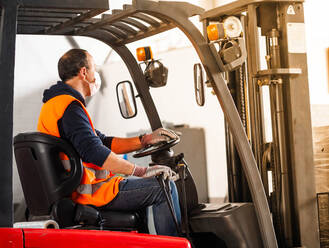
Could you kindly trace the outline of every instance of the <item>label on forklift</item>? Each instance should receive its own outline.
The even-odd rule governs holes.
[[[305,24],[303,23],[287,23],[287,28],[288,48],[288,53],[306,53],[306,49],[305,32]]]
[[[287,14],[290,15],[295,15],[295,13],[293,5],[289,5],[288,9],[287,10]]]

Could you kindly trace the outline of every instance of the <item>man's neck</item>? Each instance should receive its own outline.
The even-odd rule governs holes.
[[[67,80],[65,83],[80,93],[84,99],[86,99],[87,91],[85,87],[84,86],[83,82],[81,80],[74,78],[73,79]]]

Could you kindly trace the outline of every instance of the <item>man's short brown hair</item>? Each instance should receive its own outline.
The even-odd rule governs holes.
[[[82,67],[87,67],[85,68],[89,69],[87,57],[87,51],[82,49],[72,49],[67,52],[59,59],[58,64],[58,70],[59,76],[63,82],[65,82],[70,79],[78,75],[79,72]]]

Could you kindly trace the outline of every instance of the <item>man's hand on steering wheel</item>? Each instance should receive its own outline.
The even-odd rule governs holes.
[[[174,131],[162,128],[158,128],[153,132],[149,134],[146,134],[141,137],[141,143],[143,147],[146,147],[161,143],[162,142],[167,142],[173,140],[177,140],[179,137]]]
[[[154,154],[161,151],[166,150],[174,146],[180,142],[180,138],[179,135],[174,132],[174,131],[162,128],[160,128],[149,134],[147,134],[140,136],[140,140],[143,148],[135,153],[133,156],[134,158],[138,158]]]

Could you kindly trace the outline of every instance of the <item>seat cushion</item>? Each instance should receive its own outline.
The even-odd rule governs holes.
[[[102,219],[102,223],[104,227],[114,229],[137,229],[139,226],[141,222],[139,216],[139,214],[134,212],[127,212],[111,211],[107,211],[102,210],[100,213]]]
[[[99,210],[91,206],[85,205],[75,204],[72,200],[68,198],[64,198],[54,204],[52,210],[52,216],[58,223],[61,228],[78,225],[94,227],[98,227],[102,226],[104,229],[115,230],[137,230],[144,223],[141,217],[142,213],[132,212],[109,211],[103,210]]]

